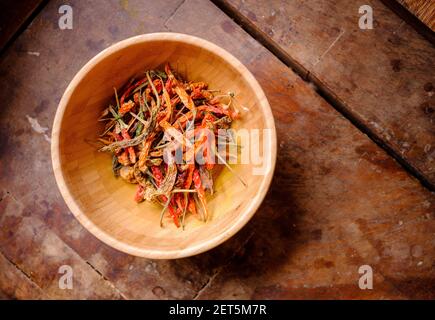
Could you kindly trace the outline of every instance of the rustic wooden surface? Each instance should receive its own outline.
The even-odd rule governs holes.
[[[69,99],[61,98],[52,127],[51,146],[54,174],[61,194],[74,215],[92,234],[105,243],[125,253],[151,259],[178,259],[203,253],[226,241],[239,231],[253,216],[265,197],[274,174],[277,146],[275,128],[271,108],[264,93],[255,78],[229,54],[216,45],[202,39],[185,34],[167,32],[133,37],[104,50],[102,60],[86,66],[91,72],[81,70],[67,88],[72,93]],[[242,115],[237,121],[237,127],[249,130],[273,130],[265,148],[261,150],[265,167],[261,175],[252,175],[256,166],[252,163],[234,167],[232,173],[224,169],[213,182],[214,195],[208,201],[207,223],[202,223],[191,214],[183,222],[187,228],[177,229],[171,216],[162,220],[163,228],[159,227],[162,208],[146,201],[138,205],[131,199],[136,191],[136,186],[114,178],[109,155],[97,152],[95,144],[89,144],[89,139],[98,139],[96,124],[102,107],[113,94],[113,86],[118,87],[131,79],[132,74],[140,75],[145,70],[168,62],[177,70],[177,65],[185,71],[183,77],[207,82],[210,88],[218,88],[223,92],[237,92],[237,100],[249,113],[241,111]],[[242,177],[244,185],[237,177]],[[79,122],[81,130],[77,130]],[[81,85],[86,80],[86,86]]]
[[[43,0],[25,0],[21,1],[0,1],[0,53],[4,48],[24,25],[33,13],[39,6],[43,4]]]
[[[405,7],[396,0],[380,0],[382,3],[403,20],[406,24],[410,26],[422,36],[431,43],[435,46],[435,32],[430,28],[428,24],[426,24]],[[435,3],[433,0],[430,1]]]
[[[172,0],[163,2],[113,1],[91,6],[79,1],[70,1],[75,13],[74,30],[59,30],[57,25],[59,1],[52,1],[0,59],[0,98],[5,101],[0,120],[0,298],[82,298],[137,299],[275,298],[279,299],[334,298],[435,298],[434,237],[435,197],[379,147],[333,108],[308,84],[210,2],[198,0]],[[262,86],[271,104],[276,122],[279,146],[277,168],[268,196],[253,220],[233,238],[212,251],[190,258],[168,261],[156,261],[129,256],[104,245],[87,232],[71,215],[57,189],[51,169],[49,136],[56,107],[65,88],[73,76],[88,59],[112,43],[130,36],[155,31],[175,31],[196,35],[212,41],[230,51],[252,71]],[[358,267],[364,264],[372,266],[374,273],[374,290],[358,289]],[[74,290],[59,290],[58,267],[69,264],[74,270]],[[323,68],[332,68],[334,60],[324,55],[323,59]],[[413,122],[413,113],[409,112],[408,120]],[[343,78],[350,72],[343,69]],[[27,53],[40,52],[39,56]]]
[[[276,46],[283,56],[293,64],[300,67],[303,75],[318,86],[336,102],[338,108],[357,123],[420,176],[435,190],[435,143],[434,121],[435,47],[425,39],[379,1],[375,0],[363,2],[373,8],[374,30],[360,30],[358,26],[360,2],[356,0],[324,1],[284,1],[278,0],[263,2],[252,0],[220,0],[219,4],[227,5],[234,15],[256,32],[266,41]]]
[[[396,0],[400,3],[408,10],[435,32],[435,1],[431,0]]]

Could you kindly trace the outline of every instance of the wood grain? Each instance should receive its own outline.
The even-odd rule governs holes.
[[[140,299],[245,298],[434,298],[433,241],[435,196],[426,190],[383,151],[326,103],[315,91],[212,4],[202,1],[151,2],[144,6],[129,0],[127,8],[116,1],[89,6],[79,1],[71,1],[77,15],[74,32],[57,30],[57,9],[61,2],[52,1],[48,6],[7,52],[0,64],[0,76],[6,80],[0,90],[0,98],[8,103],[3,107],[0,121],[0,187],[11,194],[20,210],[9,210],[6,216],[17,215],[0,223],[0,248],[15,265],[28,274],[33,271],[33,281],[52,297],[63,297],[54,286],[57,279],[53,273],[58,266],[72,259],[89,278],[93,272],[105,281],[92,281],[89,287],[76,286],[71,296],[91,296],[92,286],[99,286],[107,298],[121,292],[123,297]],[[87,232],[68,210],[57,189],[50,163],[50,146],[40,129],[35,131],[26,115],[36,120],[49,136],[56,107],[65,88],[76,72],[93,56],[113,42],[138,34],[163,30],[183,32],[202,37],[222,46],[248,66],[262,86],[271,104],[278,131],[278,164],[273,182],[265,203],[247,226],[233,238],[210,252],[195,257],[170,261],[162,260],[157,261],[130,256],[109,247]],[[358,287],[358,266],[371,263],[375,273],[375,289],[362,291]],[[25,230],[33,224],[45,226],[37,238]],[[58,260],[49,260],[51,247],[57,250],[67,247]],[[55,239],[54,245],[44,246],[41,238]],[[41,52],[39,57],[25,54],[28,50]],[[20,246],[17,238],[30,245]],[[22,281],[16,284],[26,292]],[[108,282],[115,287],[108,291]],[[0,211],[4,217],[2,199]]]
[[[0,283],[0,299],[44,299],[48,298],[44,291],[39,287],[32,281],[19,269],[11,262],[0,252],[0,268],[1,272]]]
[[[51,167],[50,146],[44,135],[49,136],[56,109],[65,88],[76,73],[87,61],[106,47],[115,42],[137,34],[167,30],[163,25],[166,20],[176,9],[182,1],[164,2],[150,2],[145,6],[138,2],[130,1],[126,4],[115,1],[96,7],[87,5],[81,1],[71,2],[75,12],[79,12],[74,21],[74,31],[57,29],[58,9],[62,2],[52,1],[8,51],[0,64],[0,76],[8,81],[0,90],[0,97],[8,99],[9,103],[0,117],[0,184],[5,193],[9,192],[24,209],[16,214],[35,217],[56,235],[60,243],[65,243],[89,265],[89,278],[93,272],[109,282],[127,298],[142,299],[188,299],[193,298],[218,266],[226,264],[244,242],[248,234],[242,231],[229,243],[221,246],[209,254],[204,254],[197,258],[168,261],[156,261],[134,257],[120,252],[107,246],[85,230],[69,211],[58,191]],[[37,251],[33,252],[40,261],[30,260],[26,272],[29,268],[42,279],[55,276],[41,263],[48,249],[37,240],[32,243]],[[30,248],[10,247],[8,243],[4,243],[4,250],[8,249],[8,257],[15,262],[29,256]],[[12,221],[1,225],[6,239],[22,232]],[[46,291],[50,296],[58,296],[58,291],[54,288]],[[40,56],[28,55],[28,50],[39,52]],[[33,128],[27,116],[37,121],[40,128],[33,122]],[[99,21],[98,30],[94,26],[95,21]],[[83,296],[86,292],[73,292]],[[113,19],[105,19],[109,15],[113,15]],[[81,291],[86,289],[75,287]]]
[[[430,189],[435,189],[434,130],[433,118],[434,90],[435,77],[431,71],[435,69],[435,48],[379,1],[367,1],[374,11],[374,30],[360,30],[358,26],[358,9],[360,5],[357,1],[306,1],[302,3],[291,1],[272,1],[261,3],[254,1],[225,0],[217,2],[225,5],[250,28],[258,33],[265,42],[271,43],[291,65],[302,69],[302,74],[335,102],[337,108],[399,160],[426,184]]]
[[[428,0],[396,0],[400,3],[413,14],[417,17],[430,28],[435,32],[435,1],[431,0],[427,1]]]
[[[276,156],[276,138],[274,122],[268,102],[261,88],[250,72],[233,56],[219,47],[200,38],[174,33],[155,33],[129,38],[108,48],[83,67],[69,84],[59,104],[53,126],[51,148],[54,174],[60,190],[67,204],[79,221],[99,239],[123,252],[143,257],[157,259],[175,259],[195,255],[211,249],[230,238],[248,222],[262,202],[272,179]],[[159,226],[161,206],[147,201],[138,205],[133,199],[137,187],[113,176],[111,155],[100,152],[95,145],[89,143],[89,138],[96,142],[104,127],[98,123],[98,118],[111,100],[113,87],[119,88],[134,76],[143,74],[144,70],[154,70],[165,65],[169,63],[174,68],[182,65],[183,76],[190,81],[202,81],[224,93],[232,91],[237,93],[237,102],[250,112],[241,110],[241,118],[236,121],[233,127],[237,139],[237,130],[259,130],[259,141],[241,142],[241,148],[257,151],[262,163],[256,166],[252,162],[233,166],[233,173],[224,167],[213,182],[215,194],[207,200],[209,216],[205,222],[192,215],[187,216],[183,230],[175,226],[169,216],[163,220],[163,227]],[[254,174],[262,167],[262,174]],[[239,182],[238,177],[242,178],[245,184]]]
[[[0,52],[2,52],[5,46],[16,36],[20,29],[24,27],[26,23],[31,16],[44,2],[43,0],[26,0],[22,1],[0,1]]]
[[[264,203],[246,229],[252,232],[248,241],[231,263],[217,271],[197,297],[203,299],[241,298],[246,299],[321,299],[428,298],[433,297],[434,279],[432,264],[435,198],[381,149],[340,115],[317,94],[314,89],[296,75],[268,51],[252,41],[240,41],[248,35],[212,5],[193,0],[187,0],[167,22],[168,29],[200,36],[220,44],[246,64],[260,83],[267,95],[275,118],[279,145],[276,171],[270,191]],[[358,285],[358,267],[364,264],[371,265],[375,271],[375,290],[359,290]],[[191,24],[192,19],[199,14],[202,22]],[[206,20],[215,22],[212,28],[206,28]]]
[[[55,234],[38,218],[33,215],[9,193],[2,197],[0,215],[1,228],[0,237],[0,246],[3,254],[11,260],[24,275],[49,296],[61,299],[119,299],[123,296],[96,272]],[[72,267],[75,290],[64,290],[59,287],[59,269],[63,264]]]

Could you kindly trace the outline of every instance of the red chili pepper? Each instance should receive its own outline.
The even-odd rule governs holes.
[[[128,147],[126,148],[129,154],[130,161],[133,163],[137,162],[136,161],[136,155],[133,147]],[[130,140],[131,138],[129,134],[126,129],[122,129],[121,132],[123,138],[127,140]]]
[[[188,200],[188,210],[192,213],[196,215],[197,213],[195,202],[193,198],[193,195],[189,195]]]
[[[194,88],[194,89],[191,94],[191,98],[194,99],[199,99],[203,98],[203,96],[200,88]]]
[[[174,196],[175,202],[177,206],[177,207],[182,208],[183,208],[182,201],[181,197],[180,199],[181,193],[176,193]]]
[[[172,95],[173,93],[172,87],[172,83],[171,79],[168,79],[165,84],[165,88],[169,95]]]
[[[179,221],[178,216],[179,218],[179,214],[178,210],[175,209],[176,205],[175,201],[175,197],[172,197],[171,201],[170,202],[169,210],[170,214],[172,217],[174,222],[178,229],[180,226]]]
[[[185,206],[186,206],[183,195],[180,193],[178,193],[175,195],[176,199],[175,201],[177,205],[177,213],[178,211],[181,216],[184,211]]]
[[[198,107],[198,110],[202,110],[211,112],[216,114],[229,115],[228,111],[222,108],[220,108],[215,105],[203,105]]]
[[[163,86],[161,81],[159,80],[161,79],[155,79],[153,82],[154,85],[156,89],[157,93],[159,93],[160,94],[162,90]]]
[[[136,192],[134,199],[135,201],[139,203],[143,201],[144,191],[145,191],[142,185],[138,184]]]
[[[198,169],[195,169],[193,175],[193,180],[195,188],[196,189],[198,190],[198,193],[202,193],[203,192],[202,183]]]
[[[180,98],[177,96],[171,99],[171,105],[173,106],[177,105],[180,101]]]
[[[233,119],[236,119],[240,118],[240,117],[239,113],[228,109],[228,110],[225,109],[219,104],[215,105],[203,105],[198,107],[197,109],[199,110],[203,110],[215,113],[216,114],[222,114],[227,116]]]
[[[118,134],[115,132],[111,132],[112,136],[116,139],[115,140],[119,141],[123,140],[122,136]]]
[[[140,93],[138,92],[136,92],[133,96],[133,100],[135,104],[139,105],[142,99],[143,102],[143,99]]]
[[[168,206],[169,212],[177,228],[180,227],[179,221],[178,218],[179,214],[178,210],[174,209],[176,208],[175,196],[173,196]],[[159,167],[157,166],[152,166],[151,169],[153,175],[157,186],[158,188],[163,180],[163,175]],[[163,195],[159,198],[165,203],[169,200],[166,196]]]
[[[186,189],[190,189],[190,187],[192,183],[193,177],[193,173],[196,165],[192,164],[188,166],[187,172],[187,176],[183,187]]]
[[[122,106],[126,97],[128,97],[133,90],[140,85],[146,82],[147,80],[146,76],[144,79],[138,81],[129,87],[127,89],[122,96],[120,100],[120,105]]]
[[[163,176],[161,171],[159,167],[155,166],[152,166],[151,169],[152,173],[156,180],[155,182],[158,188],[163,180]]]
[[[211,152],[208,151],[210,150],[206,148],[204,151],[204,156],[206,160],[205,166],[207,170],[212,170],[214,167],[214,160],[212,156]]]
[[[211,143],[213,143],[214,142],[209,142],[207,138],[206,141],[204,143],[204,150],[203,155],[205,159],[205,166],[207,170],[211,170],[213,169],[215,164],[215,160],[213,158],[213,153],[211,149],[212,148]]]
[[[206,169],[209,170],[213,169],[215,162],[211,151],[212,145],[210,144],[214,143],[214,139],[211,140],[213,141],[209,141],[209,135],[205,135],[204,137],[204,141],[202,142],[203,148],[203,155],[206,161],[205,160]],[[214,118],[211,114],[207,113],[204,117],[201,123],[201,127],[203,128],[207,128],[207,122],[212,120],[213,122]]]
[[[126,151],[124,151],[117,156],[118,160],[119,163],[125,166],[128,166],[130,163],[128,155],[128,152]]]
[[[183,226],[186,212],[201,216],[205,221],[208,217],[206,195],[213,183],[209,172],[216,164],[216,140],[219,128],[231,125],[231,118],[238,116],[236,107],[232,108],[222,102],[222,95],[214,95],[205,82],[194,82],[176,78],[170,69],[169,64],[165,64],[166,76],[160,72],[148,72],[146,77],[130,81],[120,89],[119,93],[115,90],[118,110],[110,108],[104,112],[102,120],[111,120],[106,126],[101,140],[106,145],[102,150],[112,152],[115,156],[113,165],[116,170],[122,163],[123,167],[119,175],[129,182],[143,182],[137,175],[139,170],[152,176],[151,182],[154,187],[143,184],[137,185],[134,200],[140,203],[151,188],[155,191],[158,202],[165,205],[161,216],[167,220],[172,219],[177,227]],[[180,151],[185,164],[178,164],[168,168],[163,145],[157,143],[164,132],[174,128],[182,133],[184,138],[173,140],[176,152]],[[153,128],[149,127],[150,133],[138,147],[131,138],[143,127],[131,111],[152,122]],[[131,173],[135,173],[138,181],[134,181]],[[105,119],[111,112],[113,117]],[[162,188],[168,182],[169,188]],[[223,125],[217,124],[216,120]]]
[[[177,227],[177,228],[181,226],[179,224],[177,212],[175,208],[176,204],[173,196],[168,206],[169,211],[170,215],[173,219],[174,222]],[[153,175],[157,186],[158,188],[163,180],[163,176],[161,171],[159,167],[157,166],[152,166],[151,169]],[[165,203],[169,200],[168,199],[165,195],[161,195],[163,196],[160,196],[161,201]]]
[[[128,102],[124,103],[120,106],[119,112],[122,116],[123,115],[130,111],[135,105],[133,101],[129,100]]]
[[[198,196],[201,203],[205,212],[207,218],[208,216],[207,204],[206,202],[205,193],[200,176],[199,172],[196,168],[193,175],[193,180],[195,188],[198,192]]]

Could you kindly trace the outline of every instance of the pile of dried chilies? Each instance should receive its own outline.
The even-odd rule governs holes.
[[[218,129],[228,129],[239,114],[233,103],[234,94],[215,94],[220,91],[208,90],[208,85],[203,82],[186,82],[172,72],[170,66],[166,63],[165,71],[153,70],[145,72],[146,76],[139,80],[132,80],[118,93],[115,88],[114,103],[104,110],[98,121],[106,121],[105,129],[98,140],[105,145],[100,150],[114,154],[112,164],[115,176],[119,176],[128,182],[138,184],[134,199],[138,202],[146,201],[158,201],[163,207],[160,219],[161,227],[165,212],[169,213],[177,227],[184,225],[186,213],[190,212],[205,221],[208,216],[206,192],[213,193],[213,183],[211,171],[215,165],[215,159],[211,156],[210,147],[215,148],[218,142]],[[209,135],[201,133],[201,129],[207,129],[215,135],[211,140]],[[182,155],[182,161],[174,161],[175,152]],[[199,153],[204,159],[201,164],[196,160]],[[221,162],[228,166],[225,159],[220,158]]]

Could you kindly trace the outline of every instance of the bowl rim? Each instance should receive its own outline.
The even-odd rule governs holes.
[[[177,259],[191,256],[205,252],[221,244],[230,238],[243,228],[256,212],[263,201],[271,183],[275,168],[277,151],[276,130],[270,105],[264,92],[252,73],[236,58],[226,50],[211,42],[195,36],[180,33],[164,32],[158,32],[134,36],[115,43],[103,50],[86,63],[76,74],[68,85],[60,101],[54,118],[51,137],[51,154],[53,171],[57,185],[66,204],[78,221],[92,234],[102,242],[122,252],[136,256],[153,259]],[[61,161],[59,145],[60,131],[63,117],[67,106],[72,94],[77,86],[94,66],[101,62],[105,57],[125,48],[140,43],[166,40],[186,43],[212,52],[222,58],[243,76],[253,89],[261,103],[261,108],[265,116],[266,127],[271,129],[270,142],[270,154],[271,160],[269,169],[260,185],[258,194],[244,211],[237,218],[234,224],[223,232],[198,244],[180,249],[168,250],[139,248],[133,245],[122,242],[106,232],[93,223],[80,208],[73,196],[67,184],[61,169]]]

